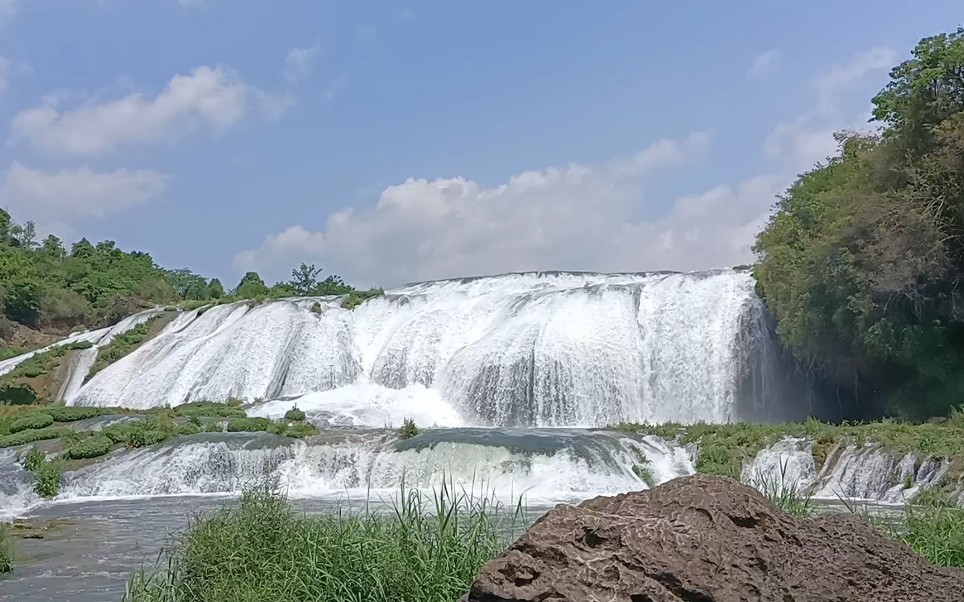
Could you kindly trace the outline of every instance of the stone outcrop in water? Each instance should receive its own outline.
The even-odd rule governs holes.
[[[541,519],[506,552],[483,567],[466,598],[467,602],[604,601],[611,602],[726,602],[749,601],[782,602],[923,602],[964,600],[964,570],[936,568],[906,547],[887,538],[855,516],[836,515],[797,519],[774,507],[756,490],[731,479],[698,475],[679,478],[648,491],[591,499],[579,505],[560,505]]]

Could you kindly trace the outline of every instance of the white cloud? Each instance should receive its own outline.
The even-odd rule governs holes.
[[[160,196],[166,187],[168,176],[152,170],[134,170],[120,169],[109,172],[96,172],[86,167],[49,172],[27,167],[15,161],[6,172],[0,190],[0,205],[9,207],[20,221],[32,220],[45,224],[67,224],[79,217],[105,217],[135,205],[142,204]]]
[[[897,59],[897,53],[893,49],[884,47],[877,47],[855,55],[852,59],[844,63],[835,64],[815,78],[814,84],[818,92],[818,110],[825,112],[836,110],[841,93],[870,74],[887,70],[894,65]]]
[[[631,270],[658,269],[694,269],[745,262],[750,258],[749,247],[758,224],[764,219],[778,187],[774,177],[759,177],[733,188],[722,187],[700,195],[680,199],[665,217],[652,221],[636,221],[645,176],[656,171],[685,165],[705,155],[711,142],[707,133],[696,133],[683,140],[662,140],[632,157],[595,165],[577,164],[518,174],[499,186],[486,187],[466,178],[412,179],[383,190],[375,207],[366,210],[351,208],[330,215],[323,231],[313,232],[299,225],[267,237],[259,248],[237,254],[234,266],[240,271],[254,269],[269,277],[282,275],[300,261],[314,262],[359,284],[393,285],[406,281],[534,269]]]
[[[286,58],[285,68],[283,73],[285,80],[292,84],[295,84],[301,81],[309,75],[320,50],[318,45],[304,48],[296,47],[291,49]]]
[[[771,49],[762,53],[755,58],[746,74],[747,79],[759,79],[772,74],[778,69],[782,56],[781,50],[776,49]]]
[[[773,128],[763,144],[768,157],[782,161],[787,165],[799,170],[806,169],[836,153],[838,146],[833,137],[834,132],[842,130],[868,130],[869,112],[849,113],[842,108],[843,101],[848,92],[872,75],[879,75],[887,71],[897,60],[897,52],[888,48],[875,48],[854,55],[849,61],[835,64],[815,77],[811,83],[815,92],[815,103],[812,109],[791,120],[779,123]],[[861,96],[867,96],[862,89]]]
[[[326,100],[330,101],[333,100],[337,93],[345,87],[347,83],[347,75],[343,74],[330,82],[329,82],[325,90],[325,94]]]
[[[61,109],[62,94],[48,97],[42,105],[19,112],[13,119],[12,136],[14,140],[24,140],[37,149],[52,154],[94,156],[113,152],[123,147],[148,145],[163,142],[172,143],[189,135],[205,130],[218,133],[237,125],[252,112],[258,112],[269,118],[275,118],[291,104],[291,100],[245,84],[236,73],[223,67],[200,66],[187,75],[175,75],[162,92],[152,98],[137,92],[113,101],[85,104],[69,109]]]

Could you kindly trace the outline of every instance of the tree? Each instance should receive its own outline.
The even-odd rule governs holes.
[[[244,299],[248,299],[266,296],[269,292],[267,287],[257,272],[249,271],[244,275],[235,291],[236,296]]]
[[[225,291],[222,284],[219,279],[213,278],[208,282],[207,287],[210,298],[215,299],[220,299],[225,295]]]
[[[63,246],[61,239],[53,235],[48,235],[43,242],[40,250],[43,255],[52,260],[61,261],[66,258],[67,254]]]
[[[292,270],[292,280],[287,283],[293,291],[299,295],[309,295],[313,294],[318,285],[318,277],[323,270],[320,268],[316,268],[314,264],[308,265],[302,262],[298,268]]]
[[[891,80],[886,87],[873,98],[873,117],[888,126],[888,135],[900,139],[904,146],[916,153],[926,152],[933,146],[935,128],[964,109],[964,28],[959,28],[954,32],[923,38],[912,51],[912,57],[894,68],[890,74]]]
[[[197,300],[203,300],[210,297],[207,283],[205,278],[186,268],[170,270],[164,270],[165,277],[177,293],[182,299]]]

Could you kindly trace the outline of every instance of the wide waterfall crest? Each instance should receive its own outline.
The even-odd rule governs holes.
[[[225,401],[232,397],[250,402],[315,396],[328,391],[342,391],[351,398],[353,388],[378,386],[390,396],[425,392],[425,405],[437,408],[436,425],[591,426],[623,421],[726,422],[768,409],[777,396],[769,389],[777,366],[770,333],[749,273],[723,270],[688,274],[522,274],[417,284],[395,289],[352,310],[341,308],[338,299],[327,298],[233,303],[184,314],[167,326],[161,333],[66,397],[69,404],[146,408],[202,400]]]

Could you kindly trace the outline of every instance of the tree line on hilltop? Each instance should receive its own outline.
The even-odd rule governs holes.
[[[149,254],[137,251],[124,252],[111,240],[93,244],[84,238],[67,248],[54,234],[38,241],[34,223],[16,223],[6,210],[0,209],[0,339],[7,339],[15,324],[61,331],[81,326],[100,326],[115,322],[146,305],[165,305],[188,301],[201,303],[236,299],[318,295],[364,295],[377,293],[358,291],[334,274],[320,279],[322,269],[303,263],[292,271],[292,278],[269,287],[256,272],[247,272],[233,289],[227,290],[217,278],[208,279],[187,269],[166,269],[156,264]]]

